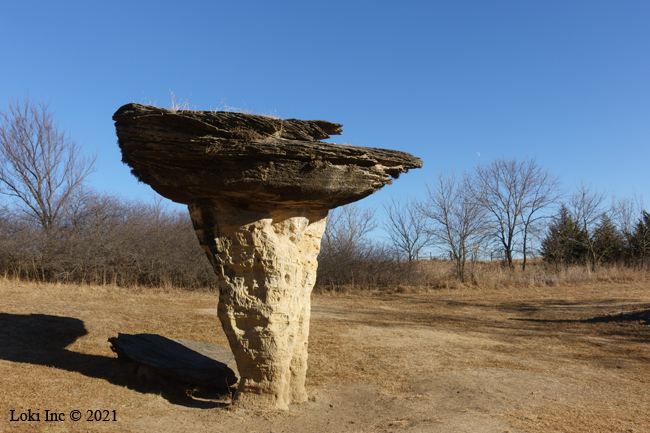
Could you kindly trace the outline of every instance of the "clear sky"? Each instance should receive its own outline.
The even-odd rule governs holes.
[[[0,108],[5,109],[8,99],[29,96],[49,101],[60,123],[90,152],[99,152],[98,170],[89,180],[98,189],[149,200],[153,194],[149,187],[137,183],[121,160],[111,116],[121,105],[131,102],[154,102],[161,107],[170,106],[170,91],[196,109],[214,109],[225,104],[288,118],[321,119],[344,124],[343,135],[331,141],[402,150],[422,158],[425,167],[402,176],[395,184],[364,200],[363,205],[378,206],[392,195],[423,195],[425,179],[432,179],[439,170],[466,170],[499,157],[535,157],[543,167],[560,176],[567,191],[582,179],[603,191],[626,197],[634,192],[650,198],[650,1],[458,1],[237,1],[3,1],[0,17]]]

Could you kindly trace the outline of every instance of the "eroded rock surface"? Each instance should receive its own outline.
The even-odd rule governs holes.
[[[318,142],[340,132],[342,125],[324,121],[281,120],[263,116],[218,112],[179,112],[128,103],[119,109],[113,117],[124,162],[130,166],[134,175],[165,197],[188,206],[197,236],[219,277],[220,287],[218,314],[236,360],[240,378],[236,400],[240,406],[287,408],[289,403],[306,401],[305,382],[310,311],[310,294],[316,279],[317,259],[329,209],[359,200],[376,191],[407,170],[423,166],[421,160],[403,152]]]
[[[325,228],[327,211],[312,211],[308,210],[257,212],[228,207],[218,203],[190,204],[190,213],[200,241],[220,278],[220,295],[218,314],[236,359],[240,376],[238,399],[241,404],[249,406],[273,406],[286,409],[292,401],[307,401],[304,385],[307,363],[307,351],[310,311],[310,294],[316,279],[317,259],[322,235]]]

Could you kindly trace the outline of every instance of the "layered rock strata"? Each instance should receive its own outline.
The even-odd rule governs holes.
[[[240,378],[236,401],[241,406],[287,408],[289,403],[306,401],[305,385],[311,292],[316,279],[317,259],[328,210],[360,199],[376,191],[409,169],[422,167],[421,160],[403,152],[319,142],[341,132],[341,125],[323,121],[281,120],[262,116],[220,112],[179,112],[128,103],[113,115],[124,162],[130,166],[134,175],[165,197],[188,206],[198,239],[219,277],[220,287],[218,314],[236,360]]]

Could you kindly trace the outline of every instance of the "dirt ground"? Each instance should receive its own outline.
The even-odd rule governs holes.
[[[313,295],[307,404],[293,405],[288,412],[244,410],[229,406],[227,397],[205,394],[205,390],[167,389],[126,380],[106,339],[119,333],[151,333],[227,345],[215,312],[217,299],[214,293],[149,291],[137,291],[106,287],[39,285],[7,281],[0,283],[0,431],[51,432],[374,432],[650,432],[650,326],[640,321],[587,321],[593,317],[616,311],[650,309],[650,283],[599,283],[590,285],[485,291],[467,289],[426,293],[376,293]],[[116,421],[87,421],[88,410],[108,411],[100,414]],[[66,415],[65,421],[45,421],[45,410]],[[40,421],[10,421],[30,412],[40,414]],[[72,410],[79,410],[83,418],[76,422],[69,419]]]

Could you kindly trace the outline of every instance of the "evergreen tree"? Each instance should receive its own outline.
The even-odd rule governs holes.
[[[630,249],[632,254],[638,261],[641,268],[643,268],[647,257],[650,253],[650,214],[644,210],[636,226],[631,242]]]
[[[548,233],[542,243],[542,254],[545,261],[555,264],[556,268],[562,264],[566,266],[577,263],[583,262],[586,258],[587,250],[585,246],[586,234],[571,215],[567,207],[563,203],[558,214],[554,219],[548,229]]]
[[[593,239],[594,253],[595,259],[597,263],[611,263],[620,261],[622,259],[625,247],[625,244],[623,236],[608,216],[604,213],[594,231]]]

